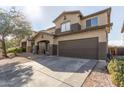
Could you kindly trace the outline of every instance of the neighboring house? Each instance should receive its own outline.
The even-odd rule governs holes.
[[[89,59],[104,59],[106,58],[108,41],[108,33],[110,33],[110,28],[112,25],[112,23],[110,23],[111,9],[112,8],[108,8],[103,10],[92,14],[84,16],[80,11],[66,11],[60,14],[53,22],[55,23],[55,27],[53,27],[44,31],[41,31],[36,34],[33,38],[35,45],[37,49],[37,53],[41,54],[45,54],[61,56],[70,57],[84,58]]]
[[[113,55],[124,55],[124,46],[109,46],[108,48],[109,52]]]
[[[20,47],[22,47],[24,52],[32,52],[33,43],[34,43],[32,39],[37,33],[38,32],[32,31],[32,35],[28,36],[27,36],[23,39],[22,39],[20,43]]]
[[[124,55],[124,45],[119,45],[119,46],[116,45],[116,46],[115,45],[112,45],[111,46],[109,45],[108,49],[109,49],[109,51],[112,55]],[[122,29],[121,29],[121,32],[123,34],[123,42],[124,42],[124,23],[123,22]],[[123,44],[124,44],[124,43]]]
[[[124,55],[124,45],[123,45],[119,46],[109,46],[109,50],[111,54],[116,55]],[[123,35],[123,44],[124,44],[124,22],[122,26],[121,32]]]

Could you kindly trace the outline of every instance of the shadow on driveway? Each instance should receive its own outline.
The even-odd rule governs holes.
[[[86,59],[72,58],[61,57],[51,56],[44,56],[36,59],[34,59],[32,60],[48,68],[53,71],[60,72],[68,72],[77,73],[81,73],[88,72],[90,70],[96,65],[97,61],[98,60],[90,60]]]
[[[18,66],[18,62],[14,63],[7,64],[0,66],[0,86],[9,87],[16,87],[14,86],[18,87],[21,86],[31,80],[30,77],[33,75],[32,66],[28,66],[26,67],[19,65]]]
[[[20,57],[11,59],[12,61],[16,61],[15,62],[7,64],[0,65],[0,86],[12,87],[31,86],[67,86],[65,85],[72,86],[80,86],[82,85],[97,63],[97,60],[73,58],[65,57],[49,56],[35,55],[29,54],[31,55],[25,54],[21,55],[23,56],[20,55]],[[99,69],[102,65],[103,67],[103,64],[101,64],[100,67],[97,67],[98,69],[95,69],[96,72],[103,72],[100,70]],[[21,59],[26,59],[27,64],[23,64],[23,62],[24,60]]]
[[[23,53],[18,55],[22,56],[20,57],[24,57],[36,62],[52,70],[52,71],[61,72],[66,72],[79,73],[83,73],[88,71],[92,69],[93,69],[93,67],[97,64],[98,60],[90,59],[86,59],[74,58],[64,57],[52,56],[36,55],[35,55],[31,53]],[[98,71],[99,73],[99,70]],[[102,74],[102,71],[101,72]]]

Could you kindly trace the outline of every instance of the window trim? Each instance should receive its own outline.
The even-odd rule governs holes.
[[[61,24],[61,32],[62,32],[70,31],[71,29],[71,21],[66,21],[62,23]],[[65,30],[64,31],[62,30],[62,26],[63,24],[67,24],[68,23],[70,23],[70,29],[68,30],[66,30],[66,25],[65,26]]]

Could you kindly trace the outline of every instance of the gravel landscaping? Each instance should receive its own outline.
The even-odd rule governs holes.
[[[107,64],[104,62],[99,62],[93,70],[92,72],[88,77],[85,82],[84,81],[83,87],[115,87],[114,83],[113,85],[110,78],[110,76],[107,71],[105,65]]]

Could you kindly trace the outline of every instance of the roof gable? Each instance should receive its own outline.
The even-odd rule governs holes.
[[[52,34],[48,33],[47,34],[44,30],[39,32],[32,38],[34,39],[40,35],[42,34],[46,34],[51,36],[55,36]]]
[[[82,13],[78,10],[74,10],[76,11],[65,11],[60,14],[53,22],[57,21],[60,17],[66,14],[78,14],[82,16]]]

